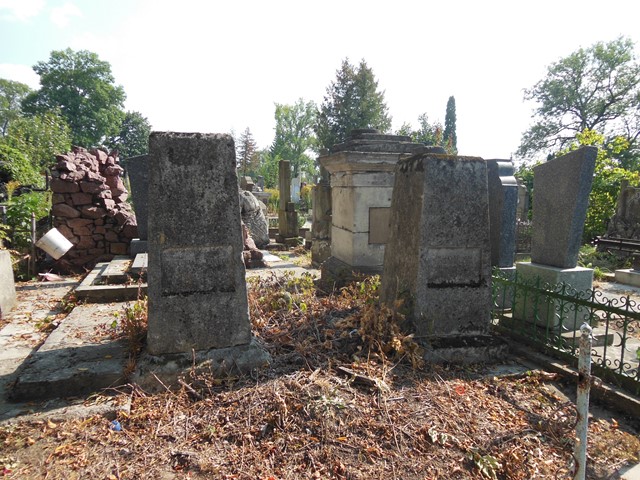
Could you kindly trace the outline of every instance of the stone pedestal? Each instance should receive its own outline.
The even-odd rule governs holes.
[[[393,308],[399,300],[403,302],[401,308],[413,326],[417,337],[463,336],[480,334],[488,331],[491,309],[491,279],[487,169],[485,160],[477,157],[460,157],[425,153],[400,160],[396,170],[388,248],[385,255],[380,300]]]
[[[513,317],[521,320],[525,320],[546,328],[559,329],[562,322],[562,329],[569,330],[577,330],[584,322],[589,320],[589,308],[580,306],[577,310],[570,310],[568,304],[559,300],[548,300],[541,292],[537,297],[535,293],[529,293],[525,296],[522,290],[517,296],[513,310]],[[583,292],[586,296],[587,291],[593,288],[593,269],[578,267],[564,269],[546,265],[524,262],[515,264],[518,281],[530,284],[537,284],[542,290],[563,283],[570,287],[567,291],[567,295]]]
[[[17,304],[15,286],[11,258],[10,254],[8,250],[0,250],[0,320]]]
[[[193,134],[166,132],[153,132],[150,137],[150,154],[154,167],[150,171],[149,202],[155,206],[149,212],[149,264],[148,268],[149,312],[147,347],[150,354],[172,354],[249,344],[251,337],[244,264],[242,260],[243,245],[233,139],[229,135],[215,134]]]
[[[150,170],[149,201],[155,207],[149,211],[149,233],[148,278],[149,310],[147,348],[138,363],[135,381],[142,385],[158,385],[157,378],[168,385],[192,369],[215,375],[261,367],[269,363],[269,355],[261,349],[251,334],[244,266],[242,258],[243,246],[234,144],[232,136],[220,134],[153,132],[149,138],[150,155],[154,168]]]
[[[615,278],[616,282],[636,287],[640,287],[640,271],[633,269],[620,269],[615,271]]]
[[[355,131],[347,141],[333,147],[330,154],[319,158],[320,164],[330,173],[332,222],[331,233],[331,256],[338,262],[331,262],[336,265],[344,265],[356,272],[369,273],[382,273],[385,247],[388,239],[391,199],[394,186],[394,168],[401,156],[413,153],[424,148],[421,144],[412,143],[409,137],[389,135],[383,135],[375,131]],[[326,273],[331,275],[326,266],[323,270],[323,282]]]

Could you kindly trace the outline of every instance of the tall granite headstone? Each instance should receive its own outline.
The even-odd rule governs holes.
[[[518,186],[514,174],[513,163],[509,160],[487,159],[488,176],[490,223],[491,253],[491,265],[503,268],[512,268],[514,263],[516,239],[516,215],[518,199]]]
[[[582,237],[597,154],[597,147],[585,146],[534,168],[534,187],[532,219],[533,226],[531,262],[520,262],[516,264],[517,277],[522,281],[552,286],[563,283],[577,292],[586,292],[592,288],[593,278],[593,269],[576,266]],[[532,296],[518,296],[514,305],[514,317],[527,320],[549,328],[563,328],[576,329],[591,316],[587,308],[581,307],[569,314],[563,312],[564,304],[562,300],[549,300],[545,298],[538,304],[532,303]]]
[[[380,300],[393,308],[397,300],[403,300],[407,318],[412,323],[417,337],[446,336],[485,332],[489,326],[491,305],[491,278],[487,165],[483,159],[476,157],[463,157],[434,154],[420,154],[399,160],[396,168],[395,183],[391,208],[389,238],[385,255]]]
[[[231,136],[220,134],[153,132],[150,137],[150,157],[155,167],[149,171],[149,203],[154,206],[149,212],[149,265],[148,272],[149,314],[147,347],[150,354],[186,353],[248,344],[251,340],[245,273],[242,257],[243,248],[234,143]]]
[[[597,148],[585,146],[562,156],[534,167],[533,228],[531,262],[562,268],[576,268],[580,248],[597,154]]]

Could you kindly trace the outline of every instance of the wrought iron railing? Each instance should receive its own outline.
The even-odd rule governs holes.
[[[514,272],[510,275],[497,270],[493,276],[493,319],[495,327],[504,333],[541,348],[547,353],[557,356],[576,364],[579,347],[580,327],[585,321],[595,329],[592,356],[594,373],[605,380],[618,385],[637,395],[640,394],[640,304],[628,295],[610,295],[597,288],[579,291],[564,283],[550,285],[542,282],[539,278],[533,280],[521,278]]]

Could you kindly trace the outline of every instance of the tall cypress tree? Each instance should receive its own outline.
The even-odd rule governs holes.
[[[454,96],[450,96],[447,103],[446,110],[445,123],[443,136],[446,143],[450,144],[450,150],[455,153],[457,153],[457,145],[456,122],[456,109],[455,100]]]
[[[375,128],[386,131],[391,127],[391,118],[384,100],[384,91],[378,91],[378,83],[371,69],[363,59],[356,69],[346,58],[336,73],[336,78],[327,89],[327,93],[318,113],[315,129],[320,148],[328,148],[346,139],[351,130],[361,128]]]

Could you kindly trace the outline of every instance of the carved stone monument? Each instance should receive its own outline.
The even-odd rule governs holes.
[[[149,213],[149,260],[148,273],[149,311],[147,345],[147,355],[140,363],[139,377],[155,372],[161,378],[169,377],[181,368],[187,368],[194,361],[199,365],[207,362],[212,371],[253,368],[268,362],[268,356],[252,341],[242,252],[243,248],[234,143],[231,136],[220,134],[153,132],[150,137],[150,158],[154,166],[150,171],[149,203],[154,206]]]
[[[329,154],[319,158],[320,164],[330,173],[332,222],[331,231],[331,257],[324,262],[321,269],[322,283],[329,285],[340,285],[349,281],[353,272],[369,274],[382,273],[385,247],[388,238],[391,200],[394,182],[394,168],[400,157],[407,154],[412,154],[425,148],[423,144],[413,143],[409,136],[385,135],[375,129],[353,130],[351,135],[345,142],[332,147]]]
[[[486,163],[482,158],[429,154],[419,154],[397,162],[389,238],[385,257],[380,300],[390,306],[396,305],[396,300],[403,300],[403,307],[417,337],[431,337],[475,335],[485,332],[489,326],[491,306],[491,275],[489,229],[489,207]]]

